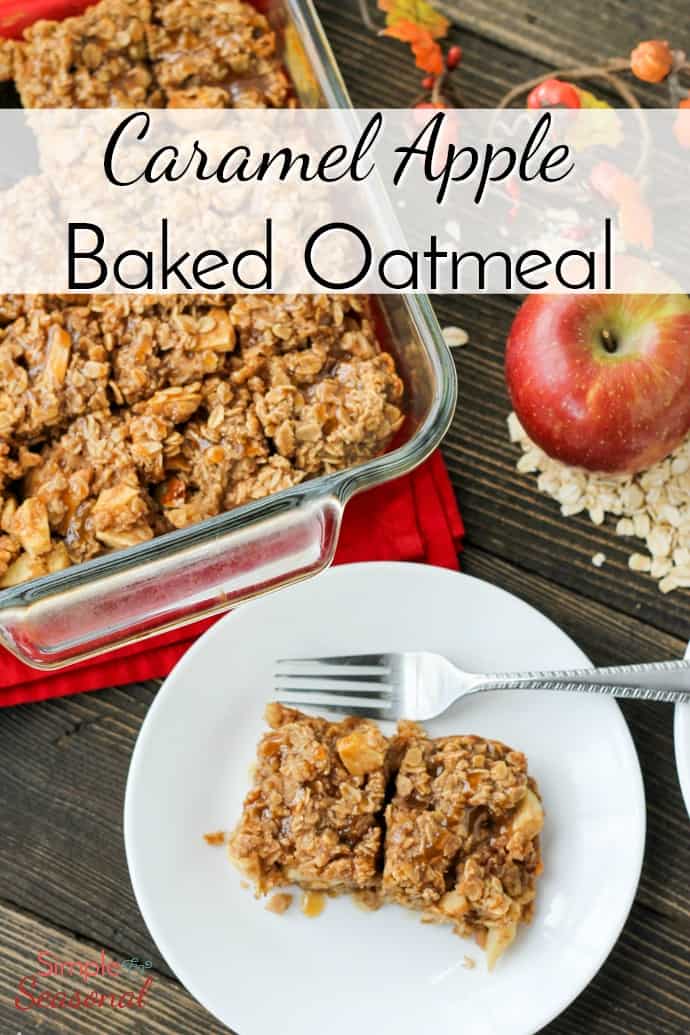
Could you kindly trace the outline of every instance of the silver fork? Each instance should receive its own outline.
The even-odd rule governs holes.
[[[440,714],[462,697],[489,690],[528,689],[602,694],[615,697],[678,703],[690,701],[690,661],[680,660],[604,668],[483,674],[465,672],[440,655],[427,652],[406,652],[303,659],[282,659],[276,662],[274,677],[275,697],[280,702],[294,707],[307,706],[326,708],[330,711],[380,719],[430,719]]]

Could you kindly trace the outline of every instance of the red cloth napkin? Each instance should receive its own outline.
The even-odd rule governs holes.
[[[0,35],[9,38],[21,38],[23,29],[40,19],[58,21],[68,17],[80,14],[97,0],[0,0]]]
[[[440,453],[436,453],[409,475],[358,495],[347,505],[335,563],[379,560],[416,561],[457,569],[463,526],[449,479]],[[55,673],[45,673],[29,668],[0,647],[0,707],[39,700],[164,676],[170,671],[194,640],[215,621],[216,617],[158,636]]]

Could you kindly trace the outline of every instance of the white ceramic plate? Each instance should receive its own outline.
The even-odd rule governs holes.
[[[580,666],[588,661],[566,634],[522,601],[480,580],[433,568],[407,564],[367,564],[342,567],[240,607],[208,631],[169,675],[143,725],[132,759],[125,802],[125,841],[132,882],[141,911],[162,954],[189,991],[214,1014],[241,1035],[350,1035],[354,1032],[406,1035],[432,1030],[437,1035],[531,1035],[562,1011],[589,982],[617,940],[635,895],[643,856],[645,811],[641,773],[632,741],[618,706],[610,699],[549,693],[507,692],[480,695],[427,725],[433,735],[470,731],[502,740],[526,752],[543,795],[547,817],[543,846],[546,870],[540,887],[536,917],[489,976],[480,949],[442,927],[422,925],[415,915],[392,906],[370,915],[346,899],[330,900],[319,919],[307,919],[295,907],[283,916],[272,915],[244,888],[224,849],[206,846],[202,833],[231,827],[238,818],[271,686],[272,661],[278,657],[417,649],[441,652],[472,670]],[[477,960],[475,970],[462,966],[466,954]]]
[[[675,707],[674,726],[675,752],[677,769],[682,792],[687,810],[690,816],[690,704],[680,704]],[[686,658],[690,658],[690,644],[686,652]]]

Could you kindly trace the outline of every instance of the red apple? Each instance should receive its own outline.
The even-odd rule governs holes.
[[[632,294],[566,295],[546,294],[530,296],[522,305],[509,332],[506,354],[506,375],[513,406],[529,437],[550,456],[563,462],[596,471],[633,473],[647,467],[670,453],[690,431],[690,301],[685,294]]]

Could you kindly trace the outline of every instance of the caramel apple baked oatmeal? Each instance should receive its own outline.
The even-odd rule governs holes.
[[[276,37],[266,17],[242,0],[101,0],[81,15],[59,22],[39,21],[25,31],[22,41],[0,41],[0,81],[13,79],[24,107],[58,108],[161,107],[284,107],[293,103],[289,82],[277,53]]]
[[[295,883],[308,890],[345,891],[364,890],[378,885],[383,839],[382,814],[388,774],[388,742],[373,722],[351,718],[335,724],[273,703],[267,707],[266,719],[271,729],[258,744],[254,786],[245,800],[243,815],[230,840],[231,856],[261,894],[276,886]]]
[[[99,296],[0,296],[0,589],[59,570],[107,551],[131,546],[321,475],[365,461],[384,451],[403,421],[403,387],[391,356],[380,349],[368,300],[355,296],[105,295]],[[18,42],[0,41],[0,79],[13,79],[24,107],[283,107],[295,104],[269,21],[244,0],[101,0],[81,15],[59,22],[37,21]]]
[[[473,936],[485,951],[490,968],[514,939],[519,925],[532,920],[537,880],[542,870],[539,836],[543,825],[543,812],[536,783],[528,774],[526,756],[500,743],[475,736],[453,736],[431,740],[417,723],[400,722],[396,735],[388,740],[372,721],[349,718],[337,724],[271,703],[266,715],[271,731],[259,742],[253,786],[245,800],[242,816],[229,841],[231,858],[261,895],[276,887],[295,884],[307,890],[365,893],[378,904],[390,901],[421,912],[425,921],[450,923],[460,936]]]
[[[519,925],[532,919],[537,879],[542,870],[539,837],[543,824],[543,813],[535,782],[528,776],[526,756],[498,742],[474,736],[450,736],[431,740],[416,723],[402,722],[392,743],[392,752],[398,759],[395,792],[384,814],[386,830],[382,891],[384,898],[424,912],[426,920],[452,923],[458,935],[474,935],[492,965],[513,940]]]
[[[131,546],[320,475],[367,460],[384,450],[401,424],[403,387],[390,354],[380,351],[368,300],[361,296],[114,296],[0,298],[0,589],[52,572],[111,550]]]

